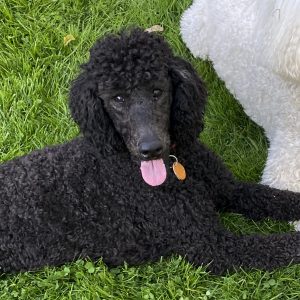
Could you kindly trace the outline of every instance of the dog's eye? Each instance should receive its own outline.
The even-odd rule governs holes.
[[[156,98],[160,97],[162,95],[162,91],[159,89],[154,89],[153,92],[153,97]]]
[[[114,101],[115,101],[119,103],[121,103],[125,102],[125,101],[124,97],[120,96],[119,94],[118,96],[114,97]]]

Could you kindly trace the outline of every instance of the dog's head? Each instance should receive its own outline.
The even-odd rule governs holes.
[[[170,144],[184,144],[187,148],[191,142],[196,139],[203,126],[203,113],[206,96],[206,92],[202,82],[190,64],[182,59],[174,56],[170,48],[160,35],[145,32],[140,29],[136,29],[129,31],[125,31],[118,35],[110,35],[97,42],[90,52],[90,60],[82,66],[83,71],[74,82],[70,94],[70,107],[73,118],[79,125],[82,132],[100,151],[108,153],[128,149],[133,159],[141,164],[141,169],[147,173],[149,168],[157,174],[157,182],[162,181],[164,176],[163,161],[168,157]]]

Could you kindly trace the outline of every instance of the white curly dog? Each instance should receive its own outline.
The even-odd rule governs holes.
[[[184,41],[194,56],[211,60],[217,73],[232,93],[240,102],[248,115],[264,129],[270,143],[267,162],[263,172],[262,183],[275,187],[300,192],[300,0],[195,0],[190,8],[185,11],[181,20],[181,33]]]

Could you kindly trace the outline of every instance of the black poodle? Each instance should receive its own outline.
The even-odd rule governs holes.
[[[125,261],[130,264],[139,264],[173,254],[179,254],[195,265],[208,264],[208,269],[215,273],[220,273],[238,266],[269,269],[300,262],[300,233],[264,235],[236,235],[226,230],[219,221],[218,211],[227,211],[239,213],[256,220],[269,217],[279,220],[300,220],[300,194],[271,188],[258,184],[244,183],[237,181],[216,156],[197,140],[203,125],[203,114],[206,97],[206,91],[196,72],[188,62],[173,55],[170,48],[161,36],[136,29],[105,37],[92,48],[89,61],[82,68],[82,72],[73,83],[70,94],[70,108],[73,117],[80,127],[83,136],[62,145],[47,148],[5,163],[0,166],[0,266],[2,271],[30,270],[46,265],[59,265],[80,257],[101,258],[110,266],[121,264]],[[186,176],[179,163],[186,169]],[[175,162],[174,170],[170,167]]]

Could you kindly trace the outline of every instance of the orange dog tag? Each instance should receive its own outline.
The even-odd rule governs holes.
[[[182,164],[180,164],[177,160],[175,163],[174,161],[172,168],[175,175],[179,180],[185,180],[186,178],[186,173],[185,169]]]

